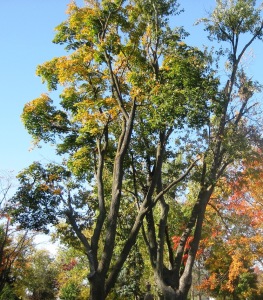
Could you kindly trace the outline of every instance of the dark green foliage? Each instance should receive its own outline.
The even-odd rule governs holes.
[[[83,226],[91,226],[93,213],[90,209],[87,201],[89,194],[87,191],[80,189],[79,190],[81,182],[74,182],[74,178],[72,174],[63,167],[58,165],[49,164],[44,169],[39,163],[35,163],[19,174],[18,179],[21,184],[21,186],[11,200],[14,206],[8,208],[20,224],[22,228],[35,229],[33,230],[48,232],[50,224],[57,225],[63,218],[64,220],[70,207],[68,205],[75,209],[75,217],[80,219],[80,223]],[[82,215],[82,211],[86,206],[87,208],[84,215]],[[74,193],[76,189],[79,189],[78,193]]]

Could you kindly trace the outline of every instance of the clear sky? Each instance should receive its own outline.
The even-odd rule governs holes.
[[[52,158],[51,152],[45,148],[28,151],[31,147],[31,139],[21,123],[20,116],[25,103],[37,97],[42,93],[46,93],[46,88],[35,74],[36,66],[54,57],[64,54],[63,46],[53,44],[52,40],[54,36],[54,27],[66,19],[65,11],[66,7],[70,0],[0,0],[0,21],[1,35],[0,58],[0,102],[1,106],[0,113],[0,170],[14,170],[16,173],[36,160],[45,161]],[[193,45],[200,45],[206,43],[206,35],[200,27],[193,27],[192,24],[199,18],[203,17],[213,6],[216,0],[181,0],[181,6],[185,8],[185,13],[179,16],[175,25],[185,25],[191,36],[188,40]],[[251,71],[259,81],[262,77],[263,61],[260,57],[262,54],[263,45],[258,43],[254,50],[255,56],[255,61],[251,66]],[[82,4],[83,0],[78,0],[77,3]]]

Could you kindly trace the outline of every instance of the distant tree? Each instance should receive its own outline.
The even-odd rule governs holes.
[[[206,220],[208,224],[213,224],[213,229],[206,225],[204,226],[203,237],[201,241],[199,257],[197,259],[202,269],[202,274],[199,278],[199,287],[201,291],[206,291],[210,294],[223,299],[227,296],[232,296],[238,299],[260,299],[262,293],[258,285],[258,274],[255,270],[257,265],[262,265],[263,241],[262,231],[263,217],[262,202],[263,198],[259,191],[261,188],[260,182],[262,177],[262,154],[259,153],[258,160],[249,163],[245,158],[239,176],[233,178],[229,177],[228,180],[221,181],[220,187],[215,190],[206,213]]]
[[[57,281],[58,295],[60,299],[65,300],[84,300],[88,298],[89,291],[89,287],[87,285],[87,273],[88,275],[87,259],[81,250],[74,249],[71,245],[66,248],[63,246],[59,251],[56,257],[55,264],[58,272],[57,277]]]
[[[28,234],[19,230],[11,224],[11,219],[9,215],[6,211],[6,206],[9,199],[10,193],[14,180],[12,176],[12,172],[7,172],[1,171],[0,176],[0,298],[6,299],[10,298],[11,299],[16,297],[13,288],[14,283],[16,280],[16,274],[15,269],[19,268],[23,265],[23,261],[26,254],[31,245],[32,237]]]
[[[33,251],[29,257],[27,257],[27,265],[22,274],[21,275],[22,277],[20,281],[20,292],[23,291],[23,299],[28,300],[48,300],[57,299],[57,274],[58,272],[56,267],[53,263],[54,260],[46,250],[37,250]]]
[[[10,220],[7,220],[5,223],[0,225],[0,295],[6,284],[7,285],[11,285],[15,280],[14,274],[14,270],[23,258],[29,246],[30,241],[26,234],[22,234],[16,233],[15,237],[14,232],[10,227]]]

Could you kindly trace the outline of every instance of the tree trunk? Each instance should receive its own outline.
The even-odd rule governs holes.
[[[174,291],[172,292],[173,291],[169,292],[164,295],[163,296],[161,299],[166,300],[187,300],[187,293],[186,295],[182,293],[179,291]]]
[[[165,300],[187,300],[187,296],[191,285],[189,285],[189,289],[186,288],[186,286],[184,286],[184,290],[180,289],[180,287],[177,289],[175,289],[170,286],[168,286],[158,275],[156,277],[156,281],[159,288],[162,294],[160,297],[160,299]]]
[[[90,286],[90,293],[89,300],[105,300],[106,298],[105,291],[104,282],[98,274],[96,274],[91,278],[89,278]]]

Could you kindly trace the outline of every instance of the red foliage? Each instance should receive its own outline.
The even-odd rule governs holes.
[[[62,269],[65,271],[69,271],[73,269],[76,265],[77,263],[77,261],[74,257],[69,263],[65,264],[62,265]]]

